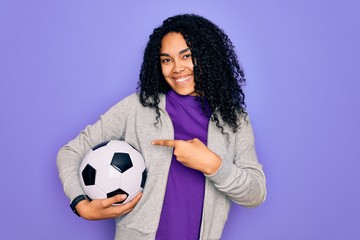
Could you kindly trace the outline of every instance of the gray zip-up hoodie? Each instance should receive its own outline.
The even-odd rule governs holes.
[[[84,193],[79,180],[79,166],[87,151],[91,148],[100,143],[114,139],[121,139],[126,141],[142,153],[147,167],[147,178],[142,198],[132,212],[120,217],[116,218],[116,230],[115,239],[129,239],[134,240],[155,239],[167,183],[167,178],[173,152],[173,148],[151,145],[153,139],[174,139],[173,125],[169,116],[165,110],[165,95],[161,96],[159,106],[161,115],[158,123],[154,125],[156,113],[152,108],[142,106],[137,94],[132,94],[109,109],[95,124],[87,126],[77,137],[60,149],[57,160],[57,165],[64,190],[70,200]],[[200,235],[200,239],[220,239],[222,231],[230,209],[230,200],[246,207],[254,207],[260,204],[265,200],[266,192],[265,176],[261,166],[258,162],[254,145],[254,139],[250,121],[247,117],[247,121],[241,120],[241,127],[235,134],[226,124],[223,129],[229,134],[228,139],[212,121],[210,121],[208,131],[208,147],[222,158],[222,165],[216,173],[206,176],[204,203]]]

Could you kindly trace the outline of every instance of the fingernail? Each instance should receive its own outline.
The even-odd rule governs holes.
[[[125,194],[121,194],[120,196],[122,200],[126,199],[127,196]]]

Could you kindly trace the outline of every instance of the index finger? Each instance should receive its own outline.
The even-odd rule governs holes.
[[[175,147],[176,143],[176,140],[155,140],[151,142],[153,143],[151,144],[155,145],[166,146],[171,147]]]

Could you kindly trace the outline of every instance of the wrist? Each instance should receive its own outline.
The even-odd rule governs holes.
[[[210,162],[209,160],[209,165],[207,165],[206,169],[204,169],[203,173],[206,175],[212,175],[218,171],[221,166],[222,162],[222,159],[216,154],[215,153],[213,159],[212,157]]]
[[[75,197],[72,201],[70,205],[70,207],[74,213],[80,217],[80,215],[77,209],[78,206],[84,204],[85,201],[88,202],[91,200],[87,195],[80,195],[76,197]]]

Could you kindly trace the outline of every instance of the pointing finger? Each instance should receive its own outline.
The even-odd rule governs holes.
[[[176,140],[155,140],[151,142],[153,143],[151,144],[155,145],[166,146],[171,147],[175,147],[176,143]]]

